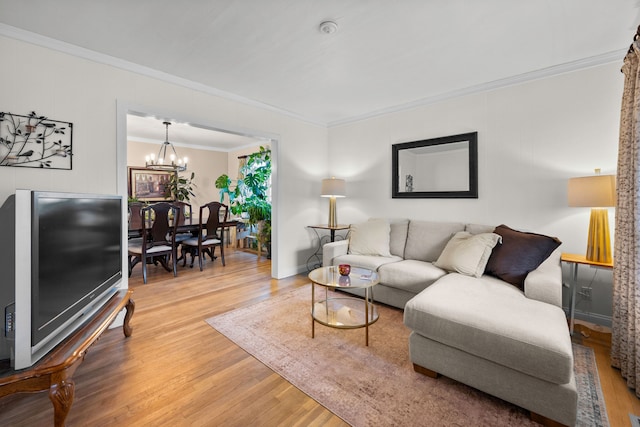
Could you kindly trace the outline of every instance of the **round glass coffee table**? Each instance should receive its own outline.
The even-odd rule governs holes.
[[[373,303],[372,288],[379,283],[379,277],[377,273],[367,269],[352,267],[349,275],[345,276],[340,275],[337,266],[316,268],[307,275],[312,283],[311,313],[312,317],[312,338],[315,337],[315,322],[329,327],[345,329],[365,328],[365,342],[368,347],[369,340],[369,326],[378,320],[378,312],[376,307]],[[357,288],[364,289],[364,299],[345,296],[329,297],[328,291],[341,288]],[[315,289],[317,285],[325,288],[324,300],[316,301]]]

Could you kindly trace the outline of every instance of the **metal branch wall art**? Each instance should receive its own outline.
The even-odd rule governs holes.
[[[26,116],[18,115],[6,112],[0,112],[0,166],[46,168],[72,170],[72,135],[73,123],[51,120],[44,116],[40,116],[33,112]]]

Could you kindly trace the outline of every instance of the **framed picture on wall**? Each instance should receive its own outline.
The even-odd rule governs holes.
[[[73,123],[48,119],[33,112],[28,115],[20,115],[7,112],[0,112],[0,166],[72,170],[72,143]]]
[[[128,183],[129,197],[136,198],[140,201],[145,202],[150,202],[165,201],[165,185],[169,183],[171,176],[171,172],[151,170],[144,168],[129,167],[129,178]]]

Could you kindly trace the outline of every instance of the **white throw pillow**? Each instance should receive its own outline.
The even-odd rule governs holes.
[[[462,231],[455,234],[446,245],[443,251],[434,265],[448,271],[454,271],[468,276],[479,277],[483,274],[487,263],[494,247],[501,238],[500,235],[493,233],[484,233],[473,235],[467,231]]]
[[[357,224],[351,224],[350,228],[349,245],[349,254],[370,255],[390,257],[390,225],[388,221],[384,219],[375,219]]]

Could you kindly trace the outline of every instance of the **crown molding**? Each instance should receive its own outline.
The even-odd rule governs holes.
[[[424,98],[414,101],[397,105],[341,120],[331,122],[327,125],[329,128],[352,123],[388,114],[405,111],[459,97],[490,91],[562,74],[573,72],[614,62],[618,62],[622,63],[622,61],[627,52],[627,48],[600,55],[582,59],[534,71],[468,87]]]
[[[61,52],[74,56],[159,80],[211,95],[287,116],[314,125],[326,128],[327,124],[277,107],[221,90],[212,87],[128,61],[48,37],[5,24],[0,22],[0,35]]]

